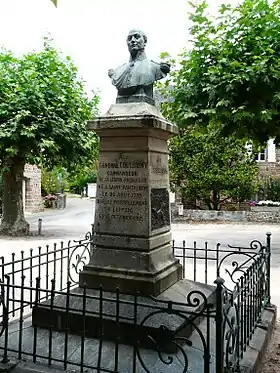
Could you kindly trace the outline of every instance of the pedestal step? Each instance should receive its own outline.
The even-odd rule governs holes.
[[[89,265],[85,266],[79,277],[79,285],[82,287],[86,282],[88,289],[96,289],[98,284],[102,284],[103,290],[107,292],[114,291],[117,287],[123,294],[135,294],[137,293],[142,296],[157,296],[169,288],[174,284],[182,279],[182,267],[178,259],[171,258],[168,262],[167,260],[163,263],[162,268],[153,268],[153,270],[136,270],[132,267],[131,269],[117,268],[110,266],[107,267]]]
[[[180,337],[182,342],[191,335],[193,328],[203,320],[206,314],[206,309],[213,309],[215,304],[215,287],[183,279],[179,281],[157,297],[144,297],[105,292],[87,289],[86,296],[83,288],[76,288],[69,294],[61,294],[34,307],[32,315],[32,325],[43,328],[51,328],[57,331],[62,331],[93,338],[101,338],[107,340],[129,345],[137,344],[142,347],[152,349],[160,348],[168,352],[173,352],[176,346],[172,342],[176,337]]]

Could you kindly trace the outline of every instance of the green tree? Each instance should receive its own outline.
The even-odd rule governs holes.
[[[243,140],[237,139],[230,137],[223,138],[213,126],[209,125],[206,132],[200,133],[191,129],[181,129],[180,134],[172,139],[170,143],[170,176],[171,182],[175,188],[179,188],[185,198],[193,200],[199,200],[204,202],[210,210],[219,210],[223,202],[231,198],[236,201],[240,202],[247,198],[251,198],[257,187],[257,181],[258,169],[254,157],[254,153],[248,153]]]
[[[56,167],[51,170],[47,170],[43,168],[41,171],[41,187],[42,195],[44,196],[50,194],[54,194],[58,193],[59,189],[62,193],[67,188],[68,184],[68,180],[69,174],[66,169],[65,169],[61,167]],[[60,176],[60,180],[59,182],[59,178]]]
[[[172,111],[182,127],[207,127],[209,123],[213,122],[222,129],[224,135],[234,134],[240,138],[244,137],[253,139],[263,143],[273,136],[279,144],[280,136],[280,0],[245,0],[236,7],[229,5],[222,5],[216,18],[208,15],[206,1],[202,1],[197,5],[191,4],[193,8],[190,17],[192,24],[191,31],[192,47],[183,51],[179,58],[179,68],[173,74],[167,84],[171,84],[176,87],[173,92],[174,104],[166,108],[169,112],[169,118],[172,118]]]
[[[261,197],[260,195],[261,199],[269,200],[275,202],[279,202],[280,200],[280,180],[276,178],[277,179],[275,179],[271,177],[260,181],[262,182],[260,184],[262,194]]]
[[[53,48],[49,40],[45,38],[43,50],[39,52],[32,52],[18,58],[8,51],[4,50],[0,51],[0,88],[1,92],[0,107],[0,155],[4,185],[3,190],[3,217],[0,229],[1,234],[28,234],[29,226],[24,217],[22,195],[22,181],[25,162],[39,165],[51,169],[55,166],[62,166],[70,170],[83,165],[94,156],[98,143],[97,136],[91,131],[87,130],[87,121],[96,114],[99,100],[97,94],[90,100],[86,95],[83,82],[78,76],[78,71],[69,57],[65,57]]]
[[[89,183],[96,183],[97,181],[97,168],[93,166],[86,166],[83,168],[78,169],[80,170],[76,170],[70,175],[69,180],[69,186],[70,192],[78,194],[81,194],[83,190],[87,185]]]

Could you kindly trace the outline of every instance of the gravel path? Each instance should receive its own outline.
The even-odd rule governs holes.
[[[279,373],[280,371],[280,320],[278,320],[277,325],[271,340],[269,344],[265,359],[264,360],[262,373]]]

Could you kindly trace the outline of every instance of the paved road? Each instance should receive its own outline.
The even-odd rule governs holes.
[[[36,233],[38,228],[38,219],[42,217],[42,232],[44,237],[57,237],[61,238],[70,237],[76,238],[82,235],[86,232],[91,229],[91,225],[93,221],[94,214],[95,200],[69,197],[67,200],[67,208],[64,210],[46,210],[43,212],[27,216],[27,219],[31,225],[31,230]]]
[[[199,245],[203,245],[206,240],[211,247],[219,242],[223,246],[229,245],[244,246],[248,246],[250,241],[256,239],[264,242],[266,238],[266,232],[272,232],[272,243],[274,258],[273,265],[280,265],[280,226],[273,224],[245,224],[241,223],[223,224],[220,223],[216,224],[211,223],[201,224],[183,224],[172,224],[172,235],[177,244],[185,240],[190,244],[195,240]],[[82,237],[86,232],[90,230],[94,219],[94,212],[95,202],[94,200],[75,198],[68,198],[66,210],[48,210],[42,213],[30,215],[27,218],[31,225],[32,231],[36,233],[39,218],[43,218],[42,230],[43,236],[39,240],[58,239],[70,239]],[[38,240],[37,236],[25,239],[31,241]]]
[[[211,244],[219,242],[223,245],[229,244],[234,245],[246,245],[250,240],[257,239],[263,241],[265,238],[266,232],[270,231],[272,234],[274,248],[280,247],[280,226],[273,224],[245,224],[241,223],[223,224],[220,223],[216,224],[211,223],[201,224],[172,224],[172,230],[173,238],[177,241],[188,240],[192,241],[196,240],[200,242],[207,241]],[[27,220],[30,222],[32,231],[36,233],[39,218],[43,218],[43,239],[52,238],[76,238],[82,236],[86,231],[90,230],[94,219],[94,214],[95,200],[76,198],[68,198],[67,203],[67,208],[64,210],[47,210],[43,212],[27,216]],[[28,240],[34,240],[35,238],[28,238]]]
[[[32,231],[36,232],[39,218],[43,219],[42,231],[43,235],[40,237],[36,236],[25,238],[0,238],[0,253],[7,258],[13,252],[25,251],[29,249],[59,241],[66,241],[83,237],[86,232],[90,230],[93,222],[95,200],[76,198],[67,198],[67,209],[58,211],[51,210],[36,214],[27,216],[27,220],[30,222]],[[267,231],[272,232],[272,293],[275,302],[280,307],[280,293],[278,290],[278,280],[280,272],[280,226],[273,224],[215,224],[211,223],[203,224],[191,224],[172,224],[172,231],[173,238],[178,246],[185,239],[188,246],[192,246],[195,240],[199,248],[207,241],[210,249],[219,243],[223,246],[229,245],[246,246],[255,239],[265,242]]]

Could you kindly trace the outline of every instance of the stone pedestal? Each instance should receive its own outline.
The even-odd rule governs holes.
[[[61,293],[55,297],[53,301],[49,299],[36,305],[32,308],[32,325],[35,326],[78,335],[84,334],[88,338],[99,338],[102,329],[102,339],[114,342],[151,349],[155,349],[160,346],[161,351],[175,352],[176,344],[172,342],[176,339],[177,343],[184,344],[191,334],[201,322],[205,322],[205,307],[215,303],[216,287],[195,282],[184,279],[178,282],[156,297],[145,297],[121,294],[117,296],[116,292],[99,292],[101,290],[87,289],[85,303],[83,298],[85,290],[79,287],[72,289],[67,302],[67,293]]]
[[[177,133],[177,127],[166,121],[155,107],[146,103],[113,104],[107,114],[99,119],[90,122],[89,127],[100,136],[100,148],[95,217],[93,238],[96,249],[90,263],[86,265],[80,275],[80,285],[87,283],[88,288],[99,288],[102,284],[104,291],[114,291],[118,286],[121,292],[132,294],[138,291],[143,295],[158,295],[182,278],[182,267],[172,254],[170,224],[168,153],[167,141],[173,134]]]

